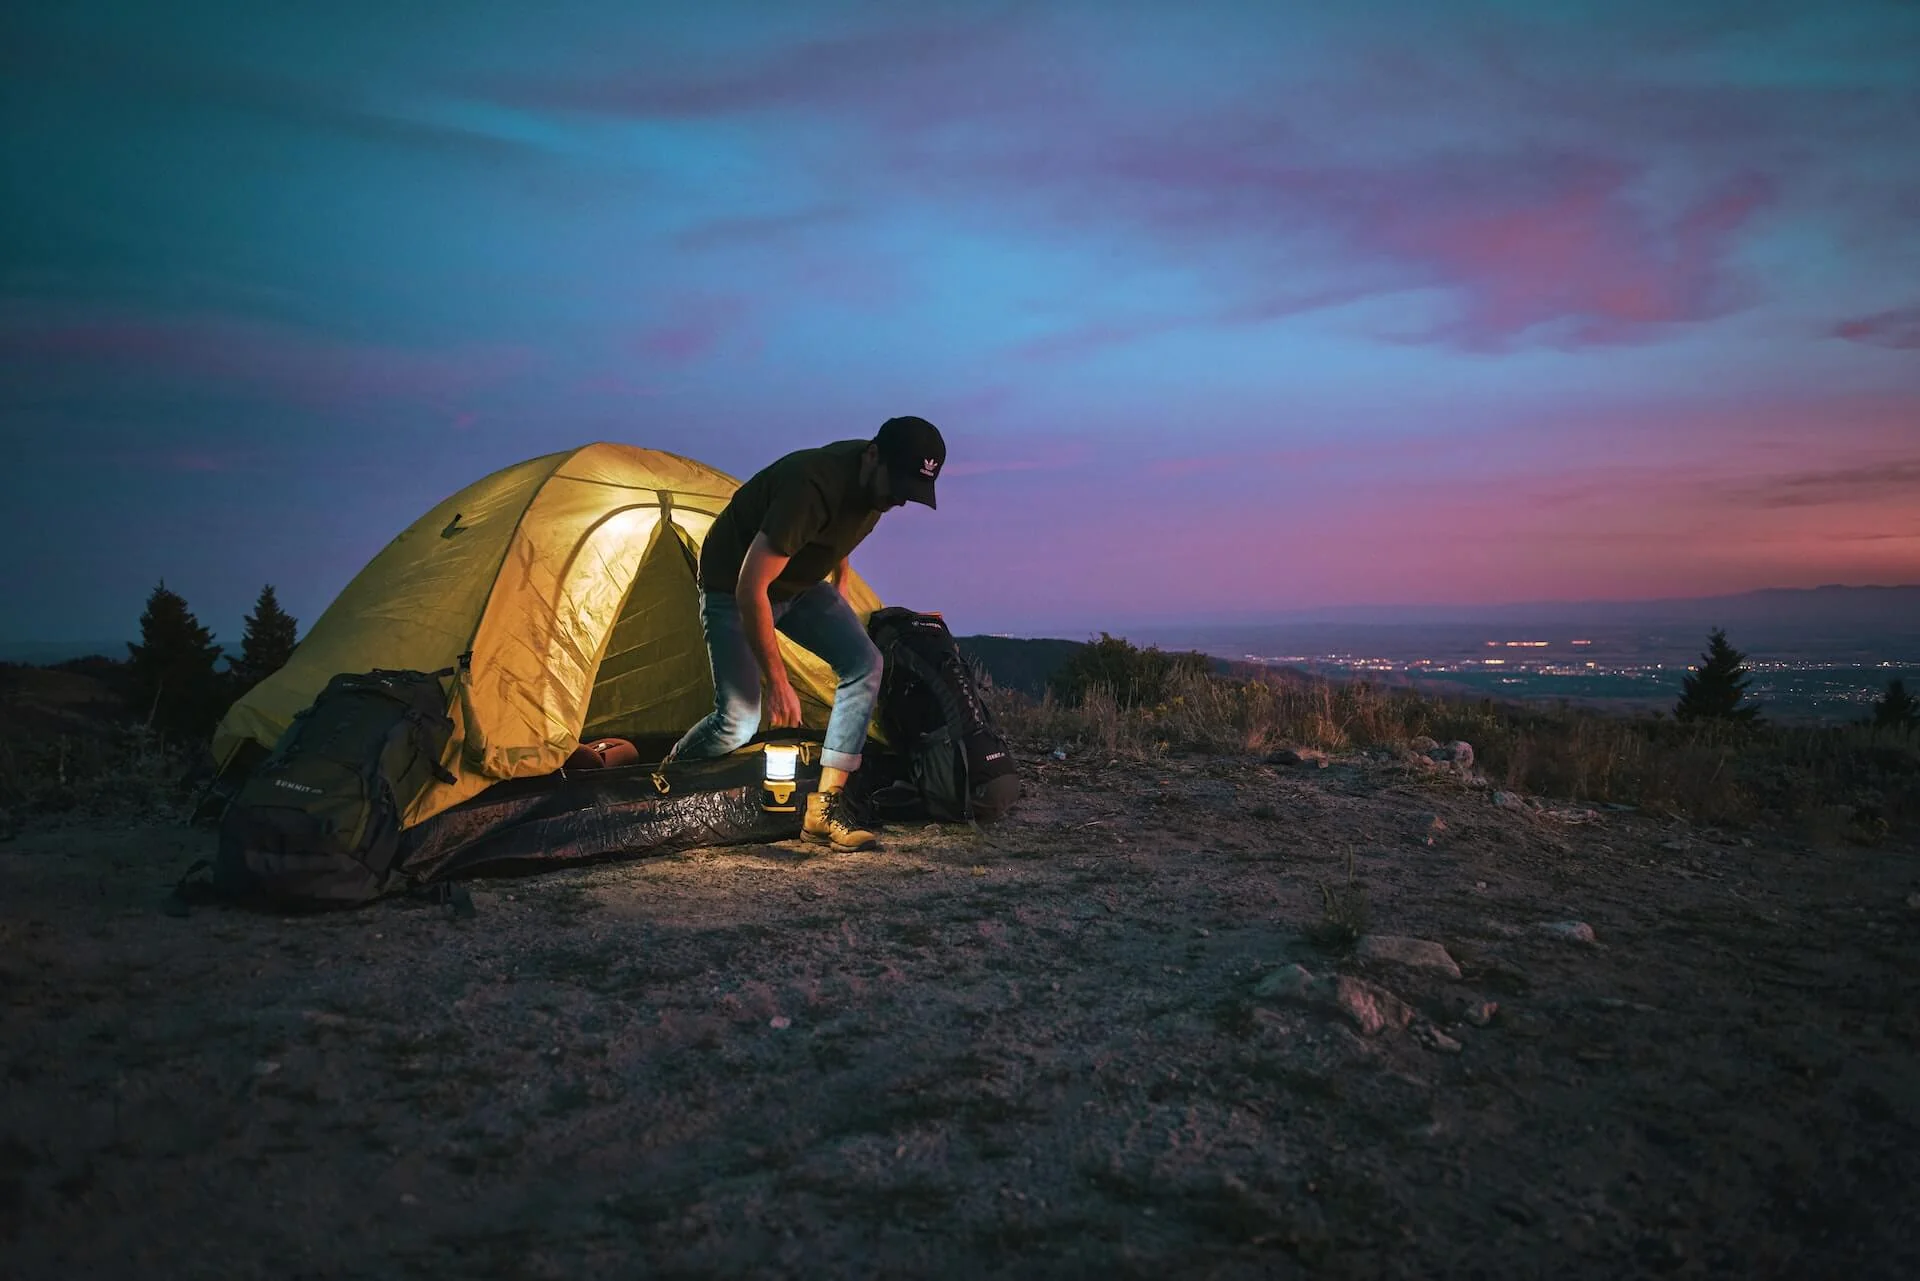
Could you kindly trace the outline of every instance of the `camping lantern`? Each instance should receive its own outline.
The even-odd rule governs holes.
[[[768,745],[764,750],[764,774],[762,806],[767,812],[795,812],[794,796],[797,788],[796,769],[799,753],[797,745]]]

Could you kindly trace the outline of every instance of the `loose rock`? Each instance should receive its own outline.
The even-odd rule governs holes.
[[[1361,979],[1340,975],[1317,977],[1298,964],[1285,966],[1265,976],[1254,988],[1255,996],[1290,999],[1343,1015],[1355,1024],[1364,1035],[1372,1036],[1387,1028],[1404,1029],[1413,1018],[1413,1011],[1404,1001],[1385,989]]]
[[[1496,790],[1491,795],[1492,803],[1503,809],[1522,810],[1527,808],[1524,799],[1515,793],[1502,790]]]
[[[1346,976],[1332,978],[1332,1002],[1337,1009],[1355,1023],[1364,1035],[1372,1036],[1387,1028],[1405,1029],[1412,1020],[1413,1012],[1408,1005],[1390,992],[1366,981]]]
[[[1427,1048],[1442,1053],[1461,1053],[1463,1048],[1460,1042],[1430,1023],[1422,1020],[1413,1024],[1412,1033],[1415,1040]]]
[[[1463,741],[1455,741],[1443,746],[1430,746],[1425,753],[1430,759],[1443,763],[1450,764],[1463,771],[1471,768],[1475,760],[1475,752],[1471,745]]]
[[[1462,1012],[1462,1019],[1470,1025],[1483,1028],[1489,1026],[1499,1009],[1498,1003],[1491,1001],[1480,1001],[1468,1005]]]
[[[1315,981],[1314,976],[1302,966],[1291,964],[1283,967],[1263,977],[1254,987],[1254,995],[1261,997],[1279,997],[1291,999],[1304,999],[1308,997]]]
[[[1596,937],[1590,925],[1581,921],[1543,922],[1538,928],[1544,933],[1568,941],[1583,944],[1592,944],[1596,942]]]
[[[1408,937],[1367,935],[1358,941],[1354,955],[1364,960],[1397,964],[1410,968],[1437,970],[1452,978],[1462,977],[1460,969],[1445,947],[1436,942]]]

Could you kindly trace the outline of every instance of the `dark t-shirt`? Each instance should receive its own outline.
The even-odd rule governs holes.
[[[859,482],[860,461],[869,441],[849,440],[787,454],[743,482],[711,527],[703,543],[699,563],[699,580],[703,590],[733,592],[748,548],[759,533],[765,532],[773,549],[792,558],[768,588],[771,600],[789,599],[825,578],[874,528],[882,513],[872,508]]]

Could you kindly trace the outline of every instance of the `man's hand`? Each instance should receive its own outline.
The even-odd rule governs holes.
[[[765,681],[765,699],[771,726],[778,728],[797,727],[801,722],[801,708],[798,695],[783,671],[776,677]]]

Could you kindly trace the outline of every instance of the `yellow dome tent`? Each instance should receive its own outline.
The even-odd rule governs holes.
[[[228,712],[214,734],[213,753],[223,770],[249,742],[267,750],[334,675],[382,668],[432,671],[456,666],[450,711],[456,727],[442,762],[456,781],[430,784],[409,806],[403,820],[409,828],[477,794],[498,781],[554,773],[584,739],[678,735],[710,711],[714,691],[699,618],[695,566],[706,532],[740,482],[675,454],[612,443],[597,443],[532,459],[496,472],[444,500],[398,536],[353,579],[313,625],[285,667],[250,690]],[[823,731],[837,681],[826,663],[780,636],[781,650],[810,728]],[[845,591],[863,620],[882,604],[858,577],[850,575]]]

